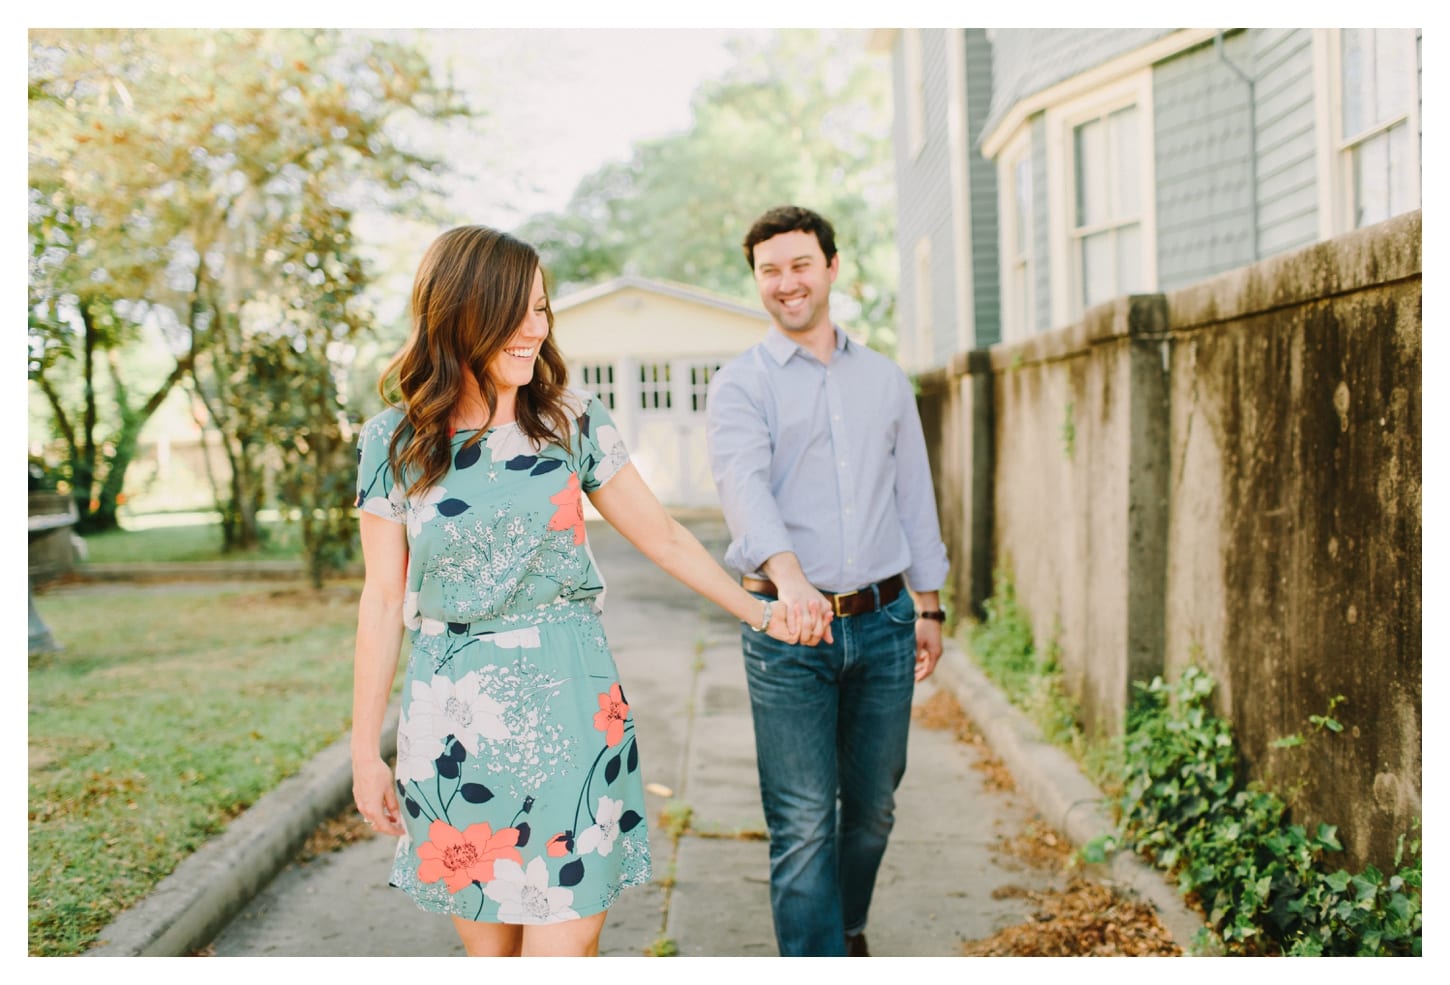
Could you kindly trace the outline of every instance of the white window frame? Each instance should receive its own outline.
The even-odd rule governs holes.
[[[1005,146],[997,162],[999,198],[1000,293],[1002,300],[1002,337],[1004,341],[1023,339],[1036,333],[1035,277],[1037,266],[1034,254],[1034,223],[1032,191],[1030,183],[1033,160],[1030,128],[1025,126]],[[1028,170],[1028,211],[1026,217],[1019,217],[1018,167],[1024,163]],[[1026,242],[1019,242],[1017,232],[1019,225],[1025,228]],[[1019,291],[1018,282],[1023,282],[1025,290]]]
[[[1143,192],[1137,217],[1140,233],[1141,292],[1153,292],[1157,286],[1156,243],[1156,182],[1153,155],[1154,131],[1151,65],[1113,81],[1079,97],[1047,109],[1045,115],[1052,312],[1052,324],[1062,325],[1078,320],[1084,312],[1082,274],[1074,235],[1076,207],[1076,179],[1073,134],[1078,125],[1135,105],[1139,124],[1138,169]]]
[[[706,405],[709,382],[722,366],[722,361],[718,359],[710,360],[692,360],[682,363],[677,374],[681,386],[684,390],[679,401],[679,406],[690,414],[703,415],[706,411]]]
[[[675,407],[673,384],[678,375],[674,370],[672,363],[668,358],[654,359],[643,357],[637,362],[639,383],[638,396],[638,408],[640,413],[650,415],[672,413]]]
[[[1415,28],[1392,29],[1403,34],[1403,57],[1406,64],[1416,66],[1416,92],[1405,112],[1375,125],[1360,134],[1345,134],[1343,127],[1342,33],[1340,29],[1318,29],[1313,32],[1316,100],[1317,160],[1319,179],[1320,239],[1327,239],[1355,230],[1355,194],[1353,150],[1358,144],[1399,124],[1406,125],[1411,144],[1412,182],[1416,190],[1416,209],[1423,205],[1421,126],[1421,101]]]

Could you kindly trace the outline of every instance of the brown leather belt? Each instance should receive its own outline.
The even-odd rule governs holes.
[[[831,604],[837,618],[870,612],[895,600],[905,588],[904,577],[898,574],[870,586],[844,593],[822,593]],[[747,576],[742,579],[742,585],[746,590],[778,599],[778,590],[773,582]]]

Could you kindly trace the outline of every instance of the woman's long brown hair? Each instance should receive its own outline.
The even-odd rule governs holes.
[[[410,339],[382,373],[378,390],[386,402],[403,410],[406,422],[396,430],[389,447],[389,460],[396,478],[410,494],[438,483],[448,471],[451,459],[450,417],[463,396],[465,373],[477,379],[490,421],[497,405],[497,391],[486,370],[492,358],[508,343],[528,312],[535,271],[539,269],[539,255],[530,245],[489,227],[474,225],[447,230],[431,244],[420,263],[412,290]],[[554,320],[551,308],[546,314],[550,330],[540,348],[531,382],[517,391],[516,421],[521,430],[537,443],[569,446],[570,420],[564,404],[568,371],[552,336]],[[481,429],[467,444],[477,444],[484,436]]]

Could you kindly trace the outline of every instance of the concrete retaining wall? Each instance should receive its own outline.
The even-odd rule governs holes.
[[[1247,772],[1293,800],[1298,821],[1337,823],[1350,865],[1390,865],[1395,839],[1421,812],[1421,292],[1420,213],[1253,265],[1169,294],[1120,298],[1059,331],[968,355],[922,381],[922,398],[959,611],[978,605],[991,591],[989,571],[1008,571],[1033,623],[1039,648],[1054,647],[1088,729],[1103,736],[1120,730],[1132,682],[1199,662],[1219,680],[1219,711],[1233,722]],[[1313,734],[1307,717],[1325,714],[1338,694],[1342,735]],[[1299,732],[1310,741],[1298,749],[1275,749],[1274,740]]]

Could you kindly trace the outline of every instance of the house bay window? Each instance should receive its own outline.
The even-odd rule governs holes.
[[[1341,150],[1346,159],[1351,220],[1355,229],[1420,207],[1418,135],[1412,125],[1418,102],[1413,30],[1345,29],[1340,32]]]
[[[1075,208],[1071,232],[1075,264],[1079,277],[1081,307],[1085,309],[1120,295],[1145,290],[1142,231],[1142,184],[1138,107],[1126,106],[1074,125],[1072,132],[1072,153]]]

